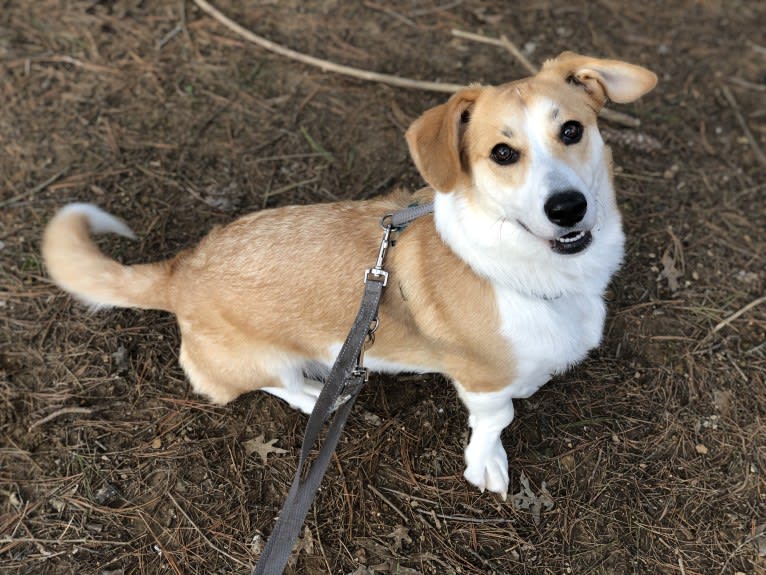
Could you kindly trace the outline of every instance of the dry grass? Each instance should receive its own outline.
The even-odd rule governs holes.
[[[761,43],[765,8],[758,3],[677,5],[531,3],[521,8],[486,2],[326,2],[235,3],[215,3],[235,19],[282,44],[341,63],[424,80],[501,82],[524,73],[502,49],[452,38],[453,27],[511,38],[538,62],[566,48],[642,62],[660,73],[657,93],[627,111],[643,121],[639,133],[609,128],[620,170],[616,177],[629,238],[626,265],[612,286],[606,342],[589,361],[517,406],[518,416],[504,437],[510,458],[516,505],[476,491],[461,478],[466,417],[451,387],[437,376],[378,379],[363,393],[310,517],[292,573],[616,574],[753,575],[766,573],[766,441],[766,305],[757,304],[766,284],[765,172],[758,155],[766,133],[761,85],[766,51]],[[124,218],[142,235],[138,243],[107,241],[106,248],[129,261],[163,258],[201,237],[209,227],[256,208],[376,195],[396,184],[419,184],[401,136],[406,123],[442,97],[329,76],[246,45],[185,2],[5,2],[0,15],[0,426],[0,572],[23,574],[248,573],[262,536],[269,534],[293,473],[305,417],[266,395],[249,395],[226,407],[212,407],[190,393],[177,362],[178,337],[173,319],[163,314],[124,311],[90,314],[46,283],[37,242],[43,225],[57,207],[74,199],[96,201]],[[289,453],[271,455],[267,466],[243,444],[263,434]],[[554,506],[536,512],[517,505],[548,490]]]

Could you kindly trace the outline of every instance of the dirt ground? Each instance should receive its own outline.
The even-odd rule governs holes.
[[[452,29],[512,39],[536,65],[566,49],[641,63],[659,74],[658,89],[635,105],[618,107],[642,123],[638,128],[601,122],[619,167],[616,182],[628,238],[626,263],[611,287],[605,342],[586,362],[517,405],[517,418],[504,435],[513,482],[508,502],[473,488],[461,478],[467,419],[452,387],[438,376],[375,378],[361,397],[308,520],[290,574],[608,574],[753,575],[766,573],[766,209],[766,104],[766,3],[753,1],[623,2],[396,0],[392,2],[215,0],[216,7],[247,28],[299,51],[360,68],[430,81],[501,83],[527,74],[504,47],[455,37]],[[156,260],[193,244],[212,227],[248,212],[280,205],[369,197],[399,186],[421,186],[402,135],[409,122],[447,95],[343,78],[256,48],[185,0],[4,0],[0,7],[0,572],[24,574],[247,573],[271,529],[292,477],[306,417],[266,394],[251,394],[218,408],[191,393],[177,362],[179,337],[173,318],[165,313],[123,310],[91,313],[49,284],[38,253],[41,229],[58,207],[73,200],[96,202],[124,219],[141,235],[138,242],[107,240],[104,248],[128,262]]]

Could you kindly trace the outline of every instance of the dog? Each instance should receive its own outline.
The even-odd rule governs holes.
[[[478,488],[506,496],[509,483],[507,456],[500,435],[514,417],[513,399],[529,397],[552,377],[580,361],[600,343],[605,319],[604,291],[622,261],[624,238],[613,186],[611,153],[597,130],[597,114],[607,100],[630,103],[655,88],[656,75],[641,66],[566,52],[546,62],[537,75],[499,86],[469,86],[418,118],[405,133],[411,155],[428,188],[412,194],[399,191],[377,199],[278,208],[253,213],[212,231],[195,247],[159,263],[125,266],[101,253],[90,235],[107,232],[134,237],[127,225],[91,204],[72,204],[58,211],[44,231],[42,251],[52,281],[89,305],[162,309],[176,314],[182,341],[178,359],[195,391],[222,405],[249,391],[261,388],[310,414],[322,385],[309,377],[328,372],[351,324],[363,289],[363,271],[373,262],[379,246],[381,216],[415,203],[433,201],[433,215],[416,220],[401,231],[386,263],[390,278],[379,310],[380,327],[364,364],[377,372],[439,372],[450,378],[467,410],[471,436],[465,451],[465,479]]]

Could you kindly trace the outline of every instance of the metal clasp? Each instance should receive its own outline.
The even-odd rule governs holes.
[[[383,268],[383,264],[388,248],[394,244],[391,239],[391,234],[394,229],[391,223],[384,223],[392,216],[388,215],[381,218],[381,225],[384,229],[384,235],[380,247],[378,256],[374,267],[365,270],[365,275],[364,282],[371,281],[377,281],[382,282],[383,286],[387,285],[389,274]]]

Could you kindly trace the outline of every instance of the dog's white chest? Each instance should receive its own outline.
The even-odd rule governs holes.
[[[514,397],[528,397],[548,381],[552,375],[565,370],[583,359],[589,351],[598,345],[601,339],[605,316],[605,306],[601,297],[595,294],[566,296],[556,299],[547,300],[526,296],[510,289],[496,288],[496,294],[501,320],[501,333],[508,341],[514,355],[516,367],[515,377],[511,385]]]

